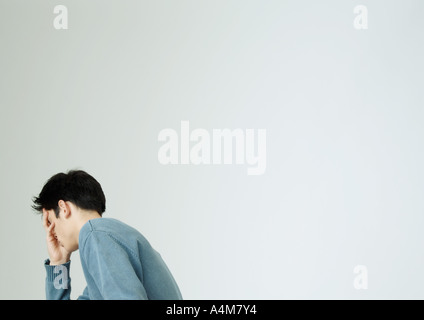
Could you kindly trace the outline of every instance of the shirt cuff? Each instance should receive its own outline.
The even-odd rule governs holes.
[[[45,269],[46,269],[47,276],[47,280],[51,282],[53,282],[55,278],[61,271],[58,270],[61,270],[64,266],[67,270],[67,275],[69,275],[70,267],[70,262],[72,261],[69,261],[63,264],[59,265],[50,265],[50,259],[46,259],[44,262]]]

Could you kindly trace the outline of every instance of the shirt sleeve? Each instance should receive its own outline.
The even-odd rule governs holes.
[[[78,297],[77,300],[90,300],[88,288],[88,286],[86,286],[85,290],[84,288],[83,294]]]
[[[70,266],[70,261],[64,264],[60,265],[50,265],[50,261],[48,258],[44,263],[46,271],[46,279],[45,283],[46,297],[47,300],[70,300],[71,286],[71,280],[69,276]]]
[[[50,260],[46,259],[44,263],[47,273],[45,286],[46,290],[46,300],[70,300],[71,289],[70,268],[70,261],[64,264],[60,265],[50,265]],[[82,295],[78,296],[78,300],[89,300],[88,288],[86,287]]]
[[[108,234],[104,232],[97,232],[93,231],[88,237],[84,246],[84,258],[86,262],[88,271],[92,277],[95,284],[104,299],[121,300],[148,300],[147,294],[142,282],[131,263],[131,258],[137,258],[129,256],[136,254],[131,252]]]

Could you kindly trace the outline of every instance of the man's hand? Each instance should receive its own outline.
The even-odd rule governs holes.
[[[43,210],[43,225],[45,229],[46,233],[46,240],[48,252],[50,260],[50,265],[58,265],[66,263],[70,260],[71,252],[67,251],[63,246],[61,246],[54,232],[54,222],[50,223],[48,219],[48,212]]]

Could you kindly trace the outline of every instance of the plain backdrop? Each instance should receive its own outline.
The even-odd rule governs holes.
[[[30,209],[31,201],[51,175],[73,169],[83,169],[100,181],[107,199],[105,217],[114,217],[138,229],[164,258],[186,299],[423,299],[424,181],[424,150],[423,146],[424,2],[419,0],[386,1],[180,0],[138,1],[0,0],[0,299],[44,299],[45,272],[43,262],[47,257],[41,218]],[[165,128],[178,129],[186,119],[192,128],[267,129],[267,166],[264,175],[248,176],[246,165],[161,165],[158,160],[158,133]],[[76,299],[86,286],[77,251],[71,262],[72,298]],[[60,3],[68,8],[68,30],[55,30],[53,8]],[[355,5],[368,6],[368,30],[358,30],[353,27]],[[368,290],[357,290],[353,285],[355,265],[367,266]]]

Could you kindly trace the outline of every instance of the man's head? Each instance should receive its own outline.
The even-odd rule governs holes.
[[[32,208],[39,213],[44,213],[48,215],[48,224],[54,223],[54,232],[61,245],[71,252],[78,249],[78,238],[79,230],[85,222],[92,218],[101,217],[106,208],[106,199],[100,184],[89,174],[81,170],[72,170],[67,173],[59,173],[51,177],[44,186],[38,197],[34,197]]]

